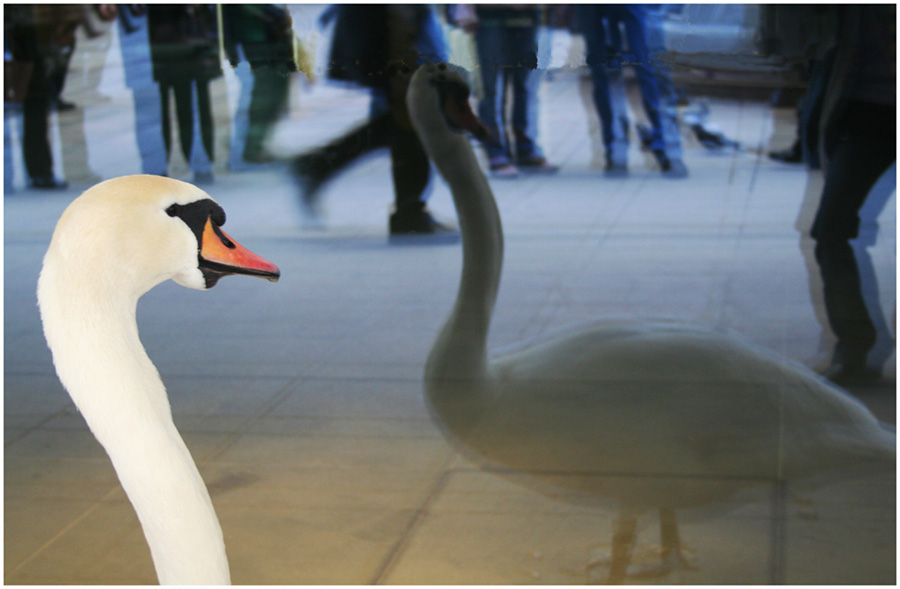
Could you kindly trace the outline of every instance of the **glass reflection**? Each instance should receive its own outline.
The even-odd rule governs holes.
[[[502,5],[38,5],[5,5],[4,185],[6,198],[5,328],[5,581],[12,583],[153,583],[155,578],[137,525],[108,464],[54,378],[34,306],[34,285],[58,207],[101,179],[141,172],[198,182],[217,199],[232,200],[290,269],[256,316],[222,326],[211,309],[187,299],[185,317],[151,298],[139,314],[149,353],[172,389],[173,409],[222,519],[235,583],[286,583],[891,583],[895,581],[895,223],[895,7],[891,5]],[[452,206],[453,167],[465,175],[475,166],[431,161],[405,101],[414,72],[433,60],[465,66],[472,107],[496,133],[484,142],[453,134],[471,150],[492,194],[464,191],[476,218]],[[686,330],[646,319],[661,315],[711,328]],[[240,290],[223,290],[214,305],[245,305]],[[192,350],[176,339],[191,326],[204,344]]]

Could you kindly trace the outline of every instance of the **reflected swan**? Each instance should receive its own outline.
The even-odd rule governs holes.
[[[228,584],[230,575],[221,528],[207,490],[191,456],[175,426],[164,385],[139,340],[136,319],[137,300],[151,288],[170,278],[184,286],[197,289],[211,288],[220,277],[230,274],[248,274],[278,280],[279,268],[231,240],[219,227],[225,222],[224,210],[203,191],[189,184],[168,178],[141,175],[115,178],[92,187],[71,203],[59,220],[45,257],[38,284],[38,300],[45,334],[60,379],[99,442],[108,453],[122,485],[136,511],[148,543],[160,584]]]
[[[661,574],[684,564],[674,510],[719,501],[740,490],[763,483],[782,482],[864,463],[882,469],[894,467],[896,435],[884,429],[864,406],[801,365],[787,361],[738,338],[667,321],[606,321],[521,346],[489,359],[486,342],[501,273],[504,236],[496,203],[464,129],[481,137],[486,132],[469,107],[465,72],[452,64],[428,64],[414,73],[407,98],[412,120],[432,160],[449,185],[459,218],[463,248],[462,274],[455,303],[427,358],[424,380],[430,411],[449,437],[470,453],[528,477],[537,488],[561,488],[617,501],[621,513],[615,527],[609,581],[620,582],[626,577],[639,513],[659,509],[664,561],[654,572]]]

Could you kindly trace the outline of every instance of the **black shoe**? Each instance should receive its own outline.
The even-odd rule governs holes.
[[[641,143],[641,148],[644,150],[650,150],[653,142],[653,137],[652,130],[648,126],[638,123],[636,127],[639,139]]]
[[[628,169],[626,161],[614,161],[612,157],[607,153],[606,160],[606,164],[604,168],[604,176],[611,178],[622,178],[628,176]]]
[[[31,179],[30,187],[34,189],[51,190],[57,190],[66,189],[68,186],[67,182],[57,180],[54,176],[45,176],[43,177],[36,177]]]
[[[802,151],[801,145],[799,141],[796,141],[790,148],[783,150],[770,152],[769,157],[773,160],[791,164],[799,164],[803,162]]]
[[[725,137],[723,133],[716,131],[712,131],[706,128],[702,124],[698,123],[691,126],[697,139],[706,149],[714,151],[726,148],[737,148],[740,146],[737,143]]]
[[[681,159],[669,159],[669,168],[662,173],[664,177],[674,179],[680,179],[688,177],[688,171],[684,163]]]
[[[316,173],[308,163],[301,158],[298,158],[292,163],[291,168],[292,174],[299,190],[300,203],[304,213],[309,218],[316,219],[320,216],[319,203],[320,190],[326,179],[320,174]]]
[[[246,145],[242,154],[242,158],[244,162],[252,164],[269,164],[279,160],[264,147],[255,145]]]
[[[861,387],[870,386],[876,384],[880,381],[880,374],[876,371],[864,364],[846,363],[840,363],[838,364],[833,364],[822,374],[826,379],[842,387]]]
[[[652,152],[658,163],[662,172],[665,173],[670,171],[672,167],[671,161],[662,149],[656,149],[651,151]]]
[[[58,112],[62,112],[74,110],[78,107],[75,104],[64,100],[59,98],[54,102],[53,106]]]
[[[193,179],[193,183],[198,186],[205,185],[210,185],[214,183],[214,176],[212,172],[195,172]]]
[[[429,212],[422,210],[417,211],[399,212],[394,213],[390,216],[389,227],[391,236],[404,235],[425,235],[446,234],[455,233],[455,230],[436,221]]]
[[[549,163],[543,156],[533,156],[518,158],[516,162],[518,169],[529,173],[551,175],[557,173],[559,170],[559,166]]]
[[[831,365],[821,374],[827,379],[843,387],[872,385],[878,382],[879,378],[878,372],[868,367],[866,360],[867,354],[855,349],[845,349],[838,343]]]

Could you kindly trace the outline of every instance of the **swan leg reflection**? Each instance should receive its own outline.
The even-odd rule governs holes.
[[[673,570],[692,570],[698,568],[686,558],[682,550],[679,531],[674,509],[670,508],[660,508],[659,512],[662,549],[661,557],[664,567],[667,563],[669,567],[665,572]]]
[[[616,522],[611,553],[604,551],[593,556],[587,567],[589,571],[600,566],[610,566],[606,580],[607,584],[622,584],[627,577],[660,577],[677,570],[691,570],[697,568],[683,554],[675,513],[672,508],[659,508],[661,542],[660,561],[653,564],[631,564],[635,541],[637,517],[634,513],[622,513]]]
[[[613,535],[612,558],[608,579],[608,584],[619,584],[623,582],[627,573],[628,566],[634,545],[637,519],[635,515],[629,513],[627,514],[622,514],[616,523],[616,527]]]

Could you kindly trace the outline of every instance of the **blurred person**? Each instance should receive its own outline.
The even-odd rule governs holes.
[[[676,89],[670,75],[669,67],[665,60],[666,50],[663,24],[668,6],[662,5],[648,5],[644,8],[645,20],[645,31],[651,68],[654,75],[660,98],[660,111],[662,126],[662,132],[666,154],[674,165],[684,166],[682,162],[683,157],[678,120],[677,108],[679,104],[686,101],[684,94]],[[651,141],[647,142],[652,144],[652,132],[645,133]]]
[[[26,171],[29,177],[29,187],[37,189],[61,189],[67,187],[67,183],[55,177],[49,133],[49,113],[53,96],[51,67],[58,57],[60,48],[71,42],[74,35],[73,22],[80,22],[83,8],[79,5],[55,5],[11,4],[4,7],[4,22],[11,56],[14,61],[23,64],[28,64],[26,69],[30,70],[22,101],[23,124],[22,139],[22,148]]]
[[[12,23],[7,15],[4,24],[4,161],[4,191],[8,194],[15,190],[15,181],[16,171],[13,140],[15,135],[21,139],[22,129],[21,113],[23,101],[30,78],[32,63],[14,60],[10,46],[11,30]]]
[[[85,22],[84,11],[92,8],[84,5],[70,5],[60,16],[60,21],[57,25],[57,34],[53,43],[48,47],[50,51],[46,62],[48,81],[48,88],[50,107],[59,111],[66,111],[75,109],[77,105],[63,99],[62,96],[72,57],[74,53],[76,44],[75,30]]]
[[[145,174],[158,175],[167,175],[167,149],[163,139],[160,90],[157,83],[154,79],[150,54],[147,12],[146,5],[104,5],[117,8],[119,41],[126,86],[131,89],[134,106],[134,120],[136,140],[141,163],[141,172]]]
[[[537,37],[541,16],[541,9],[538,5],[462,4],[453,6],[453,22],[474,36],[482,82],[483,95],[479,101],[478,114],[490,132],[490,138],[481,142],[487,153],[490,173],[497,178],[516,178],[520,171],[555,173],[559,168],[548,163],[529,128],[535,113],[529,111],[537,104],[532,95],[537,89],[528,82],[538,65],[538,46]],[[505,110],[507,90],[511,93],[512,105],[511,121],[507,121]]]
[[[820,169],[821,165],[818,147],[819,142],[820,120],[825,90],[831,66],[831,60],[834,54],[828,53],[820,58],[809,61],[809,80],[807,89],[797,105],[797,134],[790,147],[780,150],[770,151],[768,155],[770,159],[789,164],[805,164],[811,169]]]
[[[249,122],[244,140],[242,159],[248,163],[268,163],[276,160],[266,149],[265,144],[275,124],[287,108],[290,74],[295,71],[292,22],[291,17],[286,8],[272,4],[224,4],[222,8],[225,52],[231,65],[235,69],[241,61],[241,55],[249,63],[253,78],[252,91],[248,113]]]
[[[194,171],[194,182],[201,184],[212,182],[213,177],[211,164],[214,160],[214,127],[209,86],[211,81],[223,75],[219,57],[218,25],[214,6],[206,4],[148,4],[147,13],[151,60],[154,80],[158,83],[161,101],[162,132],[168,160],[171,153],[172,134],[170,108],[170,97],[174,100],[181,152]],[[196,100],[201,139],[205,160],[192,159],[194,132],[194,97]]]
[[[629,4],[625,5],[577,5],[576,16],[586,44],[588,65],[594,87],[593,96],[596,108],[601,121],[603,140],[607,153],[606,174],[616,176],[627,174],[627,161],[612,159],[612,148],[615,137],[615,121],[607,68],[621,69],[626,64],[634,68],[643,101],[643,106],[651,127],[649,137],[649,148],[657,161],[663,174],[669,177],[685,177],[687,172],[680,160],[672,160],[667,153],[660,110],[660,98],[647,41],[644,8],[640,5]],[[611,53],[607,36],[619,31],[624,29],[628,51],[624,54],[615,47]]]
[[[410,121],[405,99],[411,73],[423,62],[447,60],[447,51],[440,26],[432,8],[425,5],[360,5],[342,4],[330,8],[323,17],[335,20],[328,74],[330,79],[369,88],[372,94],[368,120],[327,144],[296,157],[292,167],[300,187],[300,197],[307,211],[314,211],[321,187],[349,165],[364,155],[381,148],[389,148],[395,201],[389,220],[390,235],[427,234],[449,231],[446,227],[436,221],[426,208],[427,191],[431,176],[430,161]]]
[[[867,357],[877,340],[877,332],[863,297],[858,263],[850,242],[859,236],[860,211],[876,182],[896,160],[896,5],[842,5],[834,8],[839,11],[837,39],[822,108],[821,147],[825,183],[810,234],[815,241],[815,255],[822,277],[826,313],[837,340],[831,364],[824,376],[843,385],[868,382],[876,376],[867,363]]]
[[[664,23],[670,14],[674,14],[683,9],[683,5],[659,4],[644,4],[646,38],[652,67],[659,93],[662,128],[666,154],[672,162],[673,167],[684,167],[680,135],[678,107],[690,105],[690,98],[684,90],[676,87],[671,77],[670,68],[666,58],[667,49],[665,43]],[[741,144],[728,138],[709,121],[709,108],[705,102],[701,102],[691,109],[685,111],[681,119],[704,148],[714,151],[726,148],[738,149]],[[649,150],[652,142],[652,130],[639,124],[637,130],[642,142],[642,148]]]
[[[759,53],[763,55],[777,54],[790,60],[795,66],[808,74],[808,82],[806,91],[797,104],[797,126],[794,140],[789,148],[769,152],[770,159],[788,164],[806,164],[809,169],[821,169],[819,148],[823,102],[832,67],[834,52],[833,44],[838,32],[838,11],[835,6],[806,4],[798,5],[780,5],[763,5],[760,10],[759,29],[756,37]]]

